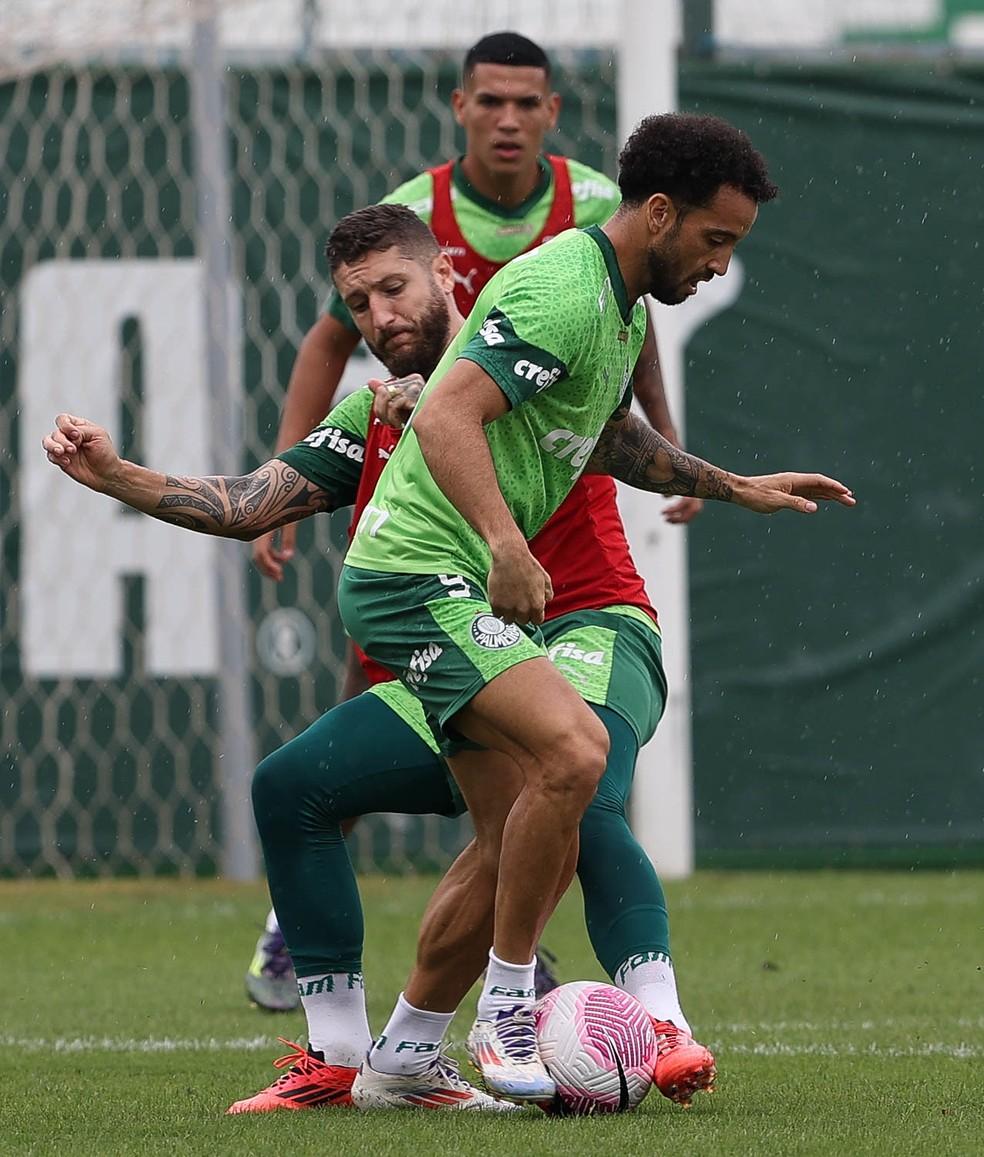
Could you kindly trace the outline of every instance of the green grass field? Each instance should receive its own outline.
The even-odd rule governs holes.
[[[394,1154],[794,1154],[982,1154],[984,1144],[984,872],[948,874],[703,874],[668,889],[684,1007],[718,1059],[719,1091],[685,1113],[653,1093],[636,1113],[617,1118],[551,1121],[532,1109],[507,1120],[430,1113],[365,1115],[335,1110],[226,1118],[227,1104],[260,1088],[277,1074],[269,1063],[284,1051],[275,1036],[304,1040],[302,1016],[271,1017],[247,1006],[240,983],[266,908],[263,890],[218,882],[0,883],[0,1155],[12,1154]],[[400,986],[414,945],[417,918],[434,881],[372,878],[363,881],[370,930],[365,964],[373,1025],[379,1029]],[[544,938],[561,958],[563,979],[602,978],[586,944],[577,895],[570,895]],[[456,1041],[466,1032],[470,1007],[453,1024]]]

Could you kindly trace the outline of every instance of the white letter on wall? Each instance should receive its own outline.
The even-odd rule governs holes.
[[[22,283],[20,396],[23,416],[20,476],[22,487],[22,662],[25,673],[34,677],[108,677],[122,672],[123,575],[143,575],[145,580],[146,668],[151,675],[212,675],[218,666],[213,540],[142,516],[127,516],[116,502],[75,484],[47,461],[39,445],[60,410],[80,414],[106,427],[116,441],[120,409],[121,325],[134,317],[140,326],[144,369],[143,440],[147,465],[177,474],[200,475],[211,473],[210,433],[204,371],[205,355],[202,272],[196,260],[119,260],[111,261],[50,261],[34,267]]]

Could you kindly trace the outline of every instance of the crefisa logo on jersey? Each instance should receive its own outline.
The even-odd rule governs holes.
[[[561,377],[562,371],[559,367],[548,369],[526,359],[520,359],[513,365],[513,371],[515,375],[526,381],[532,382],[536,387],[536,392],[540,392],[550,386]]]
[[[343,456],[360,463],[364,461],[364,445],[357,441],[337,427],[327,426],[321,426],[314,431],[303,440],[304,444],[317,448],[325,447]]]
[[[504,649],[515,645],[522,639],[522,632],[516,624],[506,624],[501,618],[488,614],[478,614],[471,624],[471,635],[476,644],[486,649],[495,650]]]
[[[499,331],[498,326],[498,322],[488,317],[478,332],[488,346],[493,346],[505,342],[505,337]]]

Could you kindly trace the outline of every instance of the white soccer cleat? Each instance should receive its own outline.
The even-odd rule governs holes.
[[[456,1063],[443,1054],[421,1074],[409,1075],[393,1075],[381,1073],[371,1068],[368,1059],[362,1064],[352,1086],[351,1095],[353,1105],[360,1110],[381,1109],[428,1109],[460,1111],[508,1112],[518,1110],[519,1106],[499,1100],[464,1081],[461,1077]]]
[[[467,1040],[467,1049],[474,1064],[481,1074],[487,1089],[493,1094],[519,1101],[541,1102],[552,1101],[556,1091],[555,1083],[544,1065],[539,1053],[533,1009],[521,1004],[499,1011],[490,1018],[480,1018],[475,1021]]]

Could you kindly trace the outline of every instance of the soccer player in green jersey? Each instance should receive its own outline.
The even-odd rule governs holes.
[[[605,222],[619,205],[619,187],[605,175],[573,159],[544,156],[544,140],[556,124],[560,97],[552,90],[549,58],[537,44],[513,32],[498,32],[481,38],[465,55],[460,88],[452,95],[453,114],[465,133],[465,153],[457,160],[422,172],[388,194],[382,201],[408,205],[428,224],[453,262],[458,307],[465,317],[494,270],[568,226],[584,227]],[[359,332],[337,294],[302,341],[287,389],[276,445],[277,453],[303,439],[328,412],[346,363],[359,341]],[[633,391],[651,424],[672,443],[679,443],[666,403],[652,327],[648,324],[646,348],[634,370]],[[263,574],[278,580],[293,552],[296,531],[292,525],[254,542],[254,561]],[[701,499],[679,495],[663,512],[669,522],[687,523],[701,510]],[[351,663],[346,683],[351,693],[360,688]]]
[[[490,838],[489,802],[498,768],[519,768],[524,784],[502,827],[492,949],[468,1049],[492,1093],[538,1102],[553,1095],[554,1084],[539,1058],[532,1016],[535,940],[574,866],[577,827],[605,768],[609,739],[603,727],[548,659],[538,632],[552,582],[526,545],[556,510],[584,469],[617,474],[644,490],[730,501],[758,512],[815,511],[819,500],[855,503],[847,487],[822,475],[735,476],[677,449],[629,413],[628,391],[645,330],[644,292],[670,305],[684,301],[702,282],[725,273],[735,247],[755,223],[759,204],[776,196],[763,159],[743,133],[718,118],[669,114],[645,119],[631,135],[620,157],[621,206],[603,228],[570,231],[509,264],[492,279],[432,376],[357,528],[339,584],[339,607],[348,632],[369,656],[398,675],[445,732],[450,765],[480,833]],[[373,1061],[391,1035],[388,1025],[356,1079],[352,1096],[377,1080]],[[413,1038],[404,1007],[396,1011],[403,1037]],[[420,1011],[452,1011],[430,1002]]]

